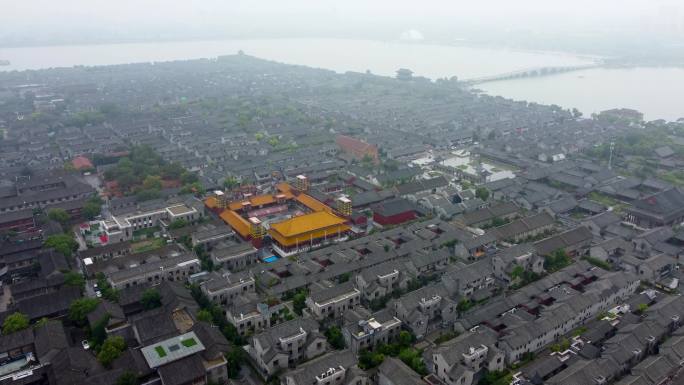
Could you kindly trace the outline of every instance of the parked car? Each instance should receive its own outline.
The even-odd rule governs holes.
[[[89,342],[86,340],[82,340],[84,341],[81,341],[82,346],[84,350],[89,350],[90,348]]]

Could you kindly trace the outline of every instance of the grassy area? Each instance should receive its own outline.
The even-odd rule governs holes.
[[[594,191],[589,194],[588,198],[593,201],[601,204],[608,207],[612,207],[612,211],[618,215],[624,212],[629,205],[616,199],[604,194]]]
[[[587,327],[583,326],[580,327],[573,331],[572,336],[573,334],[573,337],[579,336],[583,334],[588,331]]]
[[[597,192],[594,191],[589,194],[589,199],[591,200],[599,203],[606,206],[615,206],[619,204],[620,202],[613,198],[604,194]]]
[[[676,186],[680,186],[680,187],[684,186],[684,172],[680,171],[671,171],[663,173],[660,176],[663,180]]]
[[[160,228],[157,226],[154,227],[144,228],[136,230],[133,233],[133,237],[137,239],[141,239],[150,238],[154,236],[154,233],[160,231]]]
[[[191,347],[197,345],[197,341],[193,338],[187,338],[189,339],[182,340],[181,343],[183,346],[187,347]]]
[[[593,257],[587,256],[583,257],[582,258],[582,259],[587,261],[593,265],[603,269],[606,270],[610,270],[612,269],[611,265],[607,262]]]
[[[520,170],[519,168],[513,165],[509,164],[505,164],[487,157],[480,157],[480,162],[485,163],[486,163],[495,167],[500,170],[511,171],[515,172]]]
[[[141,253],[158,249],[164,246],[166,242],[164,238],[154,238],[150,239],[136,243],[131,246],[132,253]]]
[[[164,347],[158,346],[154,348],[156,352],[159,356],[161,358],[165,357],[167,354],[163,348]]]
[[[458,333],[457,333],[450,331],[435,339],[434,343],[439,345],[452,339],[458,336]]]
[[[586,217],[585,215],[579,212],[572,212],[570,215],[571,218],[576,219],[578,220],[583,219]]]

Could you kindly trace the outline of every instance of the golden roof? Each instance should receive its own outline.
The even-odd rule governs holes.
[[[302,193],[297,196],[296,199],[298,202],[307,207],[311,210],[315,212],[321,211],[332,212],[332,209],[323,203],[312,197],[308,195]]]
[[[221,219],[228,223],[232,227],[234,231],[238,232],[241,236],[246,238],[250,233],[251,226],[249,222],[233,211],[229,210],[224,210],[220,215]]]
[[[211,197],[206,198],[204,203],[208,208],[212,209],[217,207],[217,199],[213,196],[209,196]]]
[[[284,237],[293,237],[298,235],[305,234],[334,226],[345,224],[346,220],[325,211],[321,211],[295,217],[278,223],[274,223],[270,225],[271,234],[274,232]]]

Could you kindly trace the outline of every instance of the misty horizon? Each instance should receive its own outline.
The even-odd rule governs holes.
[[[464,40],[473,42],[515,46],[527,41],[542,47],[555,38],[559,49],[578,51],[592,38],[602,45],[635,46],[648,42],[681,43],[684,32],[684,12],[681,5],[672,0],[587,1],[553,2],[534,0],[515,1],[491,0],[476,3],[436,1],[419,2],[395,1],[366,2],[358,0],[345,2],[296,0],[287,2],[267,1],[258,2],[238,1],[227,3],[219,1],[188,2],[174,1],[99,1],[71,0],[59,1],[32,0],[7,6],[0,15],[0,45],[13,46],[51,44],[71,44],[142,41],[238,38],[291,38],[324,37],[389,40],[400,40],[413,30],[419,41],[450,43]]]

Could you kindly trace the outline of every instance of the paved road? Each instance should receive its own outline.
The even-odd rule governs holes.
[[[102,184],[100,179],[96,174],[92,174],[90,175],[84,176],[84,178],[86,182],[87,183],[94,188],[100,193],[103,191],[102,186]]]
[[[86,250],[87,250],[87,246],[84,239],[82,237],[77,228],[78,227],[74,227],[73,229],[74,237],[77,242],[79,245],[79,251]]]
[[[242,364],[240,375],[242,377],[239,379],[233,379],[228,382],[232,385],[262,385],[265,383],[255,375],[252,371],[251,367],[246,364]]]
[[[0,288],[0,312],[3,312],[7,310],[7,306],[9,305],[10,299],[11,298],[10,293],[9,286],[4,284],[0,283],[1,287]]]
[[[87,245],[85,244],[85,240],[81,237],[77,227],[73,229],[76,241],[79,243],[79,250],[87,250]],[[88,297],[94,297],[96,296],[94,287],[92,286],[95,281],[87,281],[85,287],[85,295]],[[74,259],[76,266],[77,270],[82,272],[84,274],[86,273],[85,268],[81,259],[77,256],[75,256]]]

